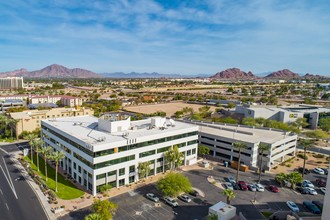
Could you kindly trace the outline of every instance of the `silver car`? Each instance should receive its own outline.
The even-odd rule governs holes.
[[[262,186],[262,185],[258,183],[258,184],[255,185],[258,192],[264,192],[264,186]]]
[[[178,205],[178,204],[175,199],[174,199],[170,197],[164,197],[165,202],[169,205],[173,207],[177,207]]]
[[[225,185],[226,189],[229,189],[234,190],[233,187],[232,183],[228,182],[226,182]]]
[[[293,202],[291,201],[287,201],[286,203],[290,209],[294,212],[299,212],[300,210],[298,206]]]
[[[146,196],[147,198],[155,202],[158,202],[159,200],[159,198],[152,193],[147,193]]]
[[[185,195],[181,195],[177,197],[179,198],[179,199],[183,201],[188,203],[191,202],[191,198],[189,196]]]

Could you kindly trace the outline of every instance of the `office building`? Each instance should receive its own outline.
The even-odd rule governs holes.
[[[197,155],[198,126],[181,122],[175,122],[170,119],[158,117],[135,121],[130,121],[130,116],[118,113],[114,114],[107,114],[99,118],[88,116],[50,119],[42,121],[42,137],[46,144],[50,146],[57,151],[65,151],[65,158],[60,162],[60,167],[94,195],[99,191],[101,186],[109,184],[115,187],[119,187],[139,181],[138,169],[139,162],[150,162],[150,175],[155,175],[169,169],[169,165],[164,161],[164,153],[170,148],[174,146],[178,146],[179,151],[184,154],[183,165],[188,165],[196,163]]]
[[[81,106],[82,104],[82,99],[78,97],[69,96],[63,95],[55,95],[53,96],[33,96],[29,97],[29,104],[37,104],[50,103],[57,104],[59,103],[64,106],[74,107],[77,106]]]
[[[18,89],[23,88],[23,77],[7,77],[5,78],[0,78],[0,90],[5,90]]]

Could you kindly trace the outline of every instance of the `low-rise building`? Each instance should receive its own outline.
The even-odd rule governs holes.
[[[114,187],[119,187],[139,181],[138,168],[140,162],[150,162],[150,171],[149,175],[155,175],[169,169],[169,164],[165,162],[164,153],[175,145],[184,155],[183,165],[188,165],[196,163],[197,159],[197,150],[198,126],[181,122],[175,122],[170,119],[158,117],[135,121],[131,121],[129,116],[117,113],[118,114],[108,114],[99,118],[87,116],[64,118],[50,119],[42,121],[42,137],[46,145],[50,146],[56,151],[65,151],[65,158],[60,163],[60,167],[94,195],[105,185],[110,185]]]
[[[49,119],[53,119],[65,117],[73,117],[78,116],[91,115],[91,117],[94,113],[95,112],[91,109],[87,108],[53,108],[55,109],[35,110],[28,110],[21,112],[9,113],[9,117],[16,120],[17,121],[15,130],[17,138],[23,131],[31,132],[41,128],[41,120]]]
[[[236,215],[236,207],[235,207],[224,202],[221,201],[217,203],[210,207],[209,208],[209,216],[213,216],[212,215],[217,217],[217,220],[232,220]]]
[[[7,77],[5,78],[0,78],[0,90],[5,90],[18,89],[23,88],[23,77]]]
[[[56,104],[59,102],[64,106],[74,107],[77,106],[81,106],[82,104],[82,99],[78,97],[68,96],[63,95],[59,95],[57,96],[35,96],[29,97],[29,104],[33,104],[50,103]]]
[[[249,126],[237,125],[232,125],[216,123],[212,123],[190,122],[199,126],[199,144],[206,146],[210,149],[210,155],[215,158],[230,162],[234,161],[238,161],[238,150],[234,148],[233,144],[236,142],[242,142],[248,147],[242,150],[241,155],[241,163],[253,170],[258,170],[260,158],[259,151],[259,144],[262,143],[270,146],[270,152],[263,152],[263,159],[262,170],[269,170],[277,164],[285,160],[285,157],[291,157],[295,155],[297,140],[297,135],[290,132],[268,128],[257,128]]]
[[[25,104],[26,103],[21,100],[17,99],[7,99],[0,101],[0,108],[1,112],[5,112],[6,110],[10,108],[23,107]]]

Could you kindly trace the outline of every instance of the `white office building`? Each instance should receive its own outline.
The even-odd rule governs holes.
[[[0,78],[0,90],[5,90],[16,89],[23,88],[23,77],[7,77],[5,78]]]
[[[137,168],[140,162],[150,162],[150,175],[154,175],[166,171],[169,167],[164,160],[164,153],[173,146],[178,146],[180,152],[184,152],[184,158],[183,165],[188,165],[196,163],[197,158],[198,126],[181,122],[176,122],[170,119],[158,117],[135,121],[130,121],[130,116],[119,114],[107,114],[100,118],[85,116],[43,120],[42,123],[42,137],[46,144],[51,146],[55,151],[65,151],[65,158],[60,163],[60,167],[73,177],[76,181],[90,191],[95,195],[103,185],[110,184],[114,187],[118,187],[138,181],[139,179]]]

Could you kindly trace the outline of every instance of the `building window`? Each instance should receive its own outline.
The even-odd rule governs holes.
[[[108,173],[108,177],[111,176],[116,175],[116,170],[109,172]]]
[[[165,147],[157,149],[157,153],[161,153],[167,151],[172,147],[169,146],[167,147]]]
[[[73,164],[74,169],[76,169],[76,163],[74,161]]]
[[[134,166],[130,166],[129,169],[129,173],[131,173],[135,172],[135,166],[133,165]]]
[[[96,176],[97,181],[98,179],[102,179],[105,178],[106,174],[105,176],[105,173],[101,174],[100,174]]]
[[[78,172],[81,173],[81,168],[78,164]]]
[[[145,157],[148,156],[153,155],[157,152],[155,150],[151,150],[151,151],[144,152],[139,154],[139,158]]]
[[[121,168],[120,170],[119,168],[119,176],[121,176],[125,174],[125,168]]]
[[[187,156],[190,156],[191,154],[191,150],[188,150],[187,152]]]
[[[196,148],[195,148],[193,149],[192,150],[192,154],[196,154]]]
[[[119,182],[119,186],[123,186],[125,183],[125,179],[120,179]]]
[[[129,183],[133,183],[135,180],[135,176],[130,176],[129,179]]]

